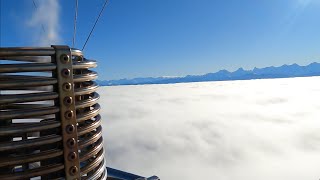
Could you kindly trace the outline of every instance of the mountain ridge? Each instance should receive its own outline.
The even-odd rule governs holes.
[[[245,70],[241,67],[236,70],[232,72],[225,70],[220,70],[214,73],[209,73],[202,75],[188,75],[181,77],[148,77],[128,79],[110,80],[97,80],[98,84],[102,86],[132,85],[153,84],[163,84],[182,83],[193,82],[216,81],[243,80],[258,79],[283,78],[297,77],[320,76],[320,63],[314,62],[305,66],[301,66],[295,63],[290,65],[285,64],[281,66],[277,67],[272,66],[263,68],[255,68],[251,70]]]

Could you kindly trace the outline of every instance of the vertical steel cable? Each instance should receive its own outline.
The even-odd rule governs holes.
[[[74,28],[73,39],[72,46],[74,49],[75,44],[76,32],[76,26],[78,11],[78,0],[76,0],[75,12],[74,21]]]

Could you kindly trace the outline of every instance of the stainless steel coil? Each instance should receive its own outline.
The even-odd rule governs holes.
[[[58,99],[64,96],[64,92],[58,88],[61,83],[58,76],[61,63],[57,63],[59,48],[52,47],[42,48],[31,48],[0,48],[0,179],[70,179],[70,177],[79,177],[82,179],[106,179],[107,175],[105,166],[101,122],[101,118],[99,114],[100,106],[98,103],[99,95],[96,91],[98,86],[94,81],[97,77],[97,73],[89,69],[97,67],[96,61],[87,59],[83,55],[81,51],[74,49],[69,49],[71,55],[70,59],[72,68],[67,69],[71,75],[72,83],[64,83],[61,88],[65,90],[72,90],[72,96],[62,102]],[[75,110],[74,115],[76,119],[76,124],[68,124],[68,116],[72,117],[72,113],[62,113],[64,110],[63,106],[74,106]],[[76,132],[77,140],[73,142],[64,140],[67,133],[71,134]],[[77,145],[77,152],[66,154],[66,148]],[[68,169],[69,162],[78,165]],[[68,76],[68,71],[63,72]]]

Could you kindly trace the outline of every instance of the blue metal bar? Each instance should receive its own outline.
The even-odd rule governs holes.
[[[108,180],[110,179],[111,180],[161,180],[156,176],[154,176],[147,178],[137,175],[130,173],[115,169],[108,167],[107,168]]]

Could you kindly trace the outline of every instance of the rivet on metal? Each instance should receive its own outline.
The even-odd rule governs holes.
[[[71,152],[70,154],[69,152],[68,159],[70,161],[74,161],[77,157],[77,153],[75,152]]]
[[[64,68],[61,72],[62,76],[66,78],[67,76],[68,78],[71,74],[71,73],[70,69],[65,68],[65,70]]]
[[[76,174],[78,172],[78,168],[76,166],[72,166],[69,171],[70,175],[72,175],[72,176]]]
[[[73,101],[72,97],[68,97],[70,96],[64,98],[64,103],[67,107],[68,106],[72,105]]]
[[[69,110],[65,112],[65,117],[66,119],[70,119],[74,116],[74,112],[71,110]]]
[[[73,60],[78,61],[83,61],[83,56],[75,56],[75,59]]]
[[[66,130],[66,131],[68,134],[72,134],[74,132],[75,128],[75,126],[71,124],[69,125],[67,125]]]
[[[74,138],[72,138],[68,140],[67,143],[69,148],[70,148],[74,147],[76,143]]]
[[[63,63],[65,63],[69,62],[70,58],[69,59],[69,55],[65,54],[63,54],[60,56],[60,61]]]
[[[71,83],[64,83],[63,86],[63,90],[66,91],[70,91],[72,88]]]

